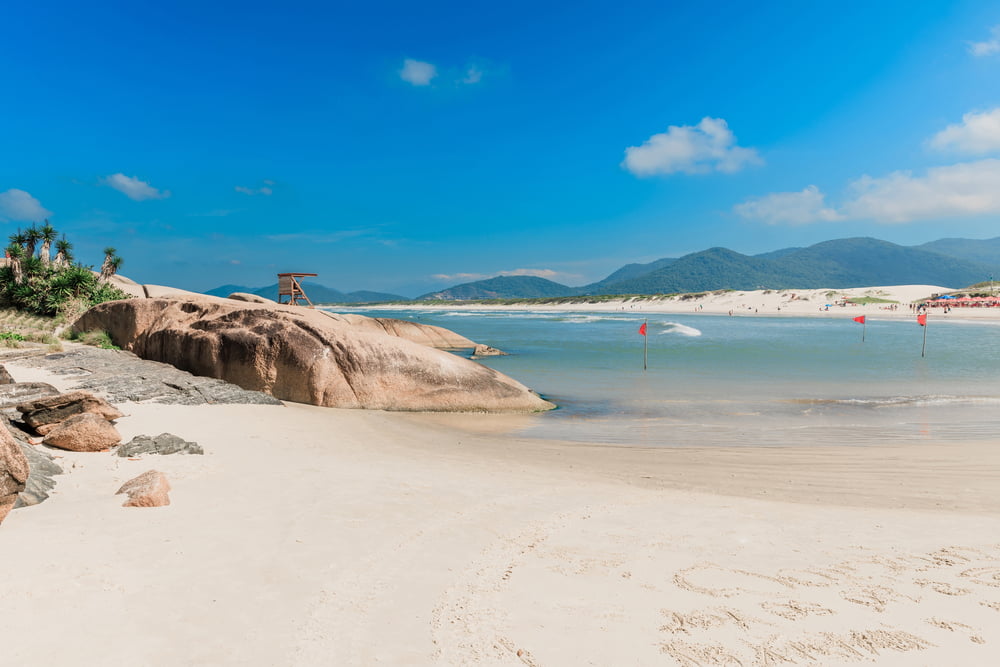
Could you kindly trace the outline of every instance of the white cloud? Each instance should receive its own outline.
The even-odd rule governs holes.
[[[264,185],[257,188],[242,186],[235,186],[234,191],[251,196],[258,195],[269,196],[273,194],[273,188],[274,182],[269,180],[263,180]]]
[[[410,59],[405,59],[402,68],[399,72],[400,78],[415,86],[425,86],[430,85],[431,81],[437,76],[437,68],[431,63]]]
[[[498,275],[505,276],[526,276],[539,277],[551,279],[551,278],[560,275],[555,271],[547,269],[514,269],[516,270],[502,271]]]
[[[53,214],[42,206],[40,202],[26,191],[12,188],[0,194],[0,221],[13,221],[38,222]]]
[[[141,180],[136,177],[128,177],[121,173],[117,173],[102,179],[103,183],[124,194],[134,201],[141,201],[151,199],[163,199],[170,196],[170,191],[162,191],[149,185],[149,183]]]
[[[481,82],[483,75],[483,71],[475,66],[468,67],[462,80],[462,83],[467,84],[475,84]]]
[[[465,282],[482,280],[492,277],[485,274],[467,273],[457,273],[455,274],[433,274],[431,277],[437,280],[446,281],[463,281]]]
[[[695,126],[670,126],[667,132],[653,135],[640,146],[633,146],[626,148],[624,161],[620,164],[635,175],[640,177],[680,172],[693,173],[705,173],[713,170],[728,173],[736,172],[748,165],[763,163],[755,149],[741,147],[735,144],[736,139],[725,120],[705,117]]]
[[[922,176],[914,176],[910,171],[896,171],[880,179],[865,175],[850,184],[850,196],[837,208],[825,206],[824,195],[814,185],[796,193],[776,193],[748,200],[734,207],[735,212],[746,218],[760,220],[769,224],[785,223],[798,224],[844,220],[870,220],[883,223],[904,223],[924,219],[943,219],[1000,213],[1000,159],[983,160],[931,168]]]
[[[979,113],[971,112],[963,115],[961,124],[954,124],[950,125],[933,137],[930,141],[930,145],[935,148],[945,150],[954,150],[975,155],[980,155],[1000,151],[1000,107]]]
[[[824,205],[825,195],[814,185],[809,185],[800,192],[786,192],[772,193],[762,197],[752,198],[736,206],[734,210],[744,218],[760,220],[768,224],[805,224],[815,222],[827,222],[839,220],[843,217],[835,210]]]
[[[979,57],[1000,53],[1000,24],[991,28],[991,39],[983,42],[973,42],[969,44],[969,50],[972,55]]]
[[[882,222],[901,223],[919,219],[969,216],[1000,212],[1000,160],[986,159],[977,161],[927,169],[926,176],[915,177],[909,172],[895,172],[883,178],[865,176],[851,184],[855,196],[841,208],[849,218],[867,218]]]

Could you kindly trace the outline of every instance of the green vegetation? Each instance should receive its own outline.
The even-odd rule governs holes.
[[[865,296],[866,297],[851,298],[847,300],[851,303],[862,305],[871,304],[896,304],[900,302],[896,301],[877,297]]]
[[[114,344],[109,334],[105,331],[88,331],[86,332],[75,332],[70,335],[70,340],[84,344],[104,349],[119,350],[120,348]]]
[[[96,304],[111,300],[124,299],[130,297],[107,282],[123,263],[114,248],[107,248],[99,277],[89,268],[73,261],[72,246],[65,238],[56,241],[57,231],[47,222],[40,228],[32,227],[26,231],[19,230],[10,236],[10,243],[6,249],[6,258],[0,268],[0,304],[21,311],[41,316],[71,318]],[[57,252],[56,256],[50,259],[50,251],[54,241]],[[39,241],[41,245],[36,255]]]

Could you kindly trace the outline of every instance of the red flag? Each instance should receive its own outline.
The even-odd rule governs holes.
[[[644,336],[648,335],[647,334],[647,325],[648,324],[644,323],[640,326],[639,331],[639,333]]]
[[[853,319],[854,322],[865,324],[866,320],[864,315],[860,316],[858,316],[854,318]]]
[[[917,316],[917,320],[918,324],[922,326],[926,326],[927,316],[927,314],[921,314]]]

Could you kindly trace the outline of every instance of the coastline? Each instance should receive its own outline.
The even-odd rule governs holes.
[[[937,294],[951,292],[952,288],[928,285],[898,285],[840,289],[725,291],[699,293],[694,295],[654,296],[585,302],[564,303],[496,304],[452,302],[415,302],[408,304],[379,304],[359,306],[320,306],[332,310],[385,310],[453,309],[473,311],[612,312],[723,315],[765,317],[800,317],[839,318],[863,315],[878,319],[905,319],[915,317],[908,304]],[[1000,308],[956,307],[946,314],[942,308],[934,307],[929,310],[933,319],[950,320],[1000,320]],[[898,302],[897,310],[886,309],[887,303],[877,303],[837,305],[844,297],[858,299],[866,297]]]
[[[788,664],[989,664],[1000,641],[999,499],[1000,451],[980,444],[917,442],[858,448],[811,447],[789,442],[787,447],[653,449],[528,440],[511,434],[532,416],[409,414],[331,409],[288,403],[283,406],[123,404],[122,436],[168,431],[203,444],[206,455],[133,459],[65,452],[59,462],[67,469],[48,502],[13,512],[0,530],[7,565],[0,577],[8,604],[17,609],[0,632],[7,655],[23,664],[123,665],[154,661],[166,664],[682,664],[760,664],[780,658]],[[149,510],[122,508],[113,491],[123,481],[151,467],[167,473],[173,486],[171,506]],[[42,379],[67,389],[73,378],[12,364],[8,367],[17,380]],[[39,617],[60,641],[36,640]]]

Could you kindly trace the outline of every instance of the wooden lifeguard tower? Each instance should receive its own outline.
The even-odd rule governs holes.
[[[303,299],[310,307],[314,306],[306,294],[299,280],[305,277],[314,277],[318,275],[313,273],[278,273],[278,303],[286,303],[290,305],[303,305],[298,302]],[[287,302],[281,301],[284,296],[290,297]]]

